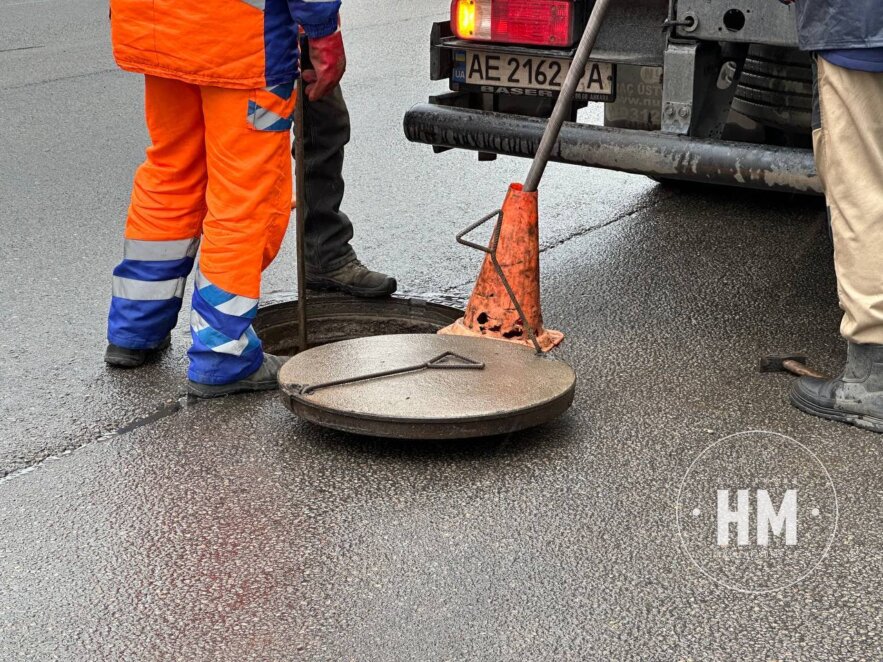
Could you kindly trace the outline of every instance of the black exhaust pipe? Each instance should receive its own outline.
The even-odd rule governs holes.
[[[660,178],[804,194],[823,194],[811,150],[727,141],[695,138],[658,132],[613,128],[566,122],[550,159],[562,163],[603,168]],[[419,104],[407,112],[404,121],[405,134],[410,141],[439,147],[463,149],[529,158],[533,158],[539,145],[546,123],[544,119],[482,111],[443,105]]]

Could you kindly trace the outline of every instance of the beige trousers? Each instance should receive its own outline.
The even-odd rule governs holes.
[[[833,235],[839,302],[844,314],[840,332],[847,340],[858,343],[883,344],[883,74],[849,70],[832,64],[818,56],[818,94],[820,126],[812,131],[818,172],[826,193]]]

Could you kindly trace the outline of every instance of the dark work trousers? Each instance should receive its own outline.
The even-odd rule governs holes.
[[[340,210],[345,188],[342,174],[345,146],[350,140],[350,115],[339,85],[328,95],[317,102],[304,98],[305,130],[306,201],[307,207],[305,241],[307,269],[311,272],[325,272],[334,270],[357,258],[350,244],[353,234],[353,227],[347,215]],[[304,69],[310,68],[309,59],[305,57]],[[304,45],[303,53],[308,54],[308,46]]]

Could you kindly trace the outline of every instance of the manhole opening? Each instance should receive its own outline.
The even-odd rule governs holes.
[[[463,316],[459,300],[439,295],[429,295],[425,298],[400,296],[384,299],[362,299],[336,294],[322,294],[308,297],[307,306],[308,334],[311,347],[358,338],[383,335],[404,334],[433,334]],[[297,353],[298,323],[298,304],[294,293],[278,293],[266,296],[253,325],[267,352],[283,356],[290,356]]]

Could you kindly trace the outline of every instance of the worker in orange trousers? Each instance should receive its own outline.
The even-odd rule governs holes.
[[[305,94],[317,101],[337,87],[347,65],[339,25],[339,0],[216,0],[212,3],[144,2],[140,0],[111,0],[112,43],[119,67],[145,76],[145,108],[151,143],[144,162],[136,173],[126,226],[124,258],[114,271],[105,362],[118,367],[136,367],[166,346],[180,310],[185,284],[200,249],[192,306],[189,393],[203,398],[275,388],[280,359],[264,353],[252,326],[260,295],[261,273],[277,255],[289,221],[292,188],[289,132],[295,103],[294,83],[299,74],[298,25],[308,36],[313,71]]]

